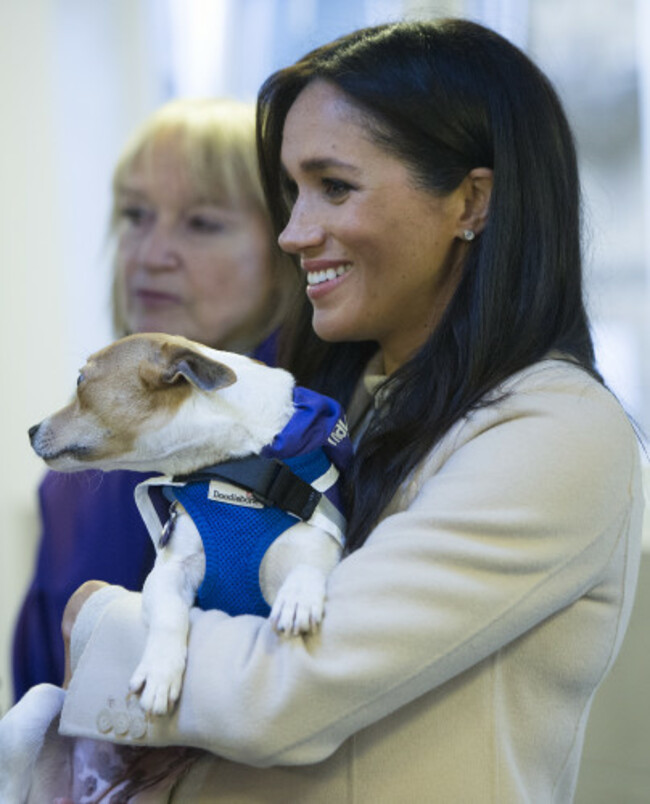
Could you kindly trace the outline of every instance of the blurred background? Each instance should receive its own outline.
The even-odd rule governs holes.
[[[265,76],[323,42],[360,26],[401,19],[465,16],[491,26],[527,51],[553,80],[565,104],[578,141],[584,189],[587,288],[601,370],[641,429],[650,434],[650,64],[650,0],[323,0],[2,0],[0,7],[0,83],[2,103],[0,134],[0,240],[2,361],[0,495],[0,712],[11,700],[8,659],[12,623],[32,567],[37,534],[35,490],[43,469],[28,447],[26,429],[66,400],[85,357],[111,339],[109,308],[109,248],[106,240],[112,167],[130,132],[158,105],[173,96],[231,95],[251,101]],[[650,576],[646,527],[646,548],[632,625],[617,666],[595,701],[586,747],[577,802],[599,804],[650,802]]]

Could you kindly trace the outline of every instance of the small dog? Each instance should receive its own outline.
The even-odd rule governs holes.
[[[34,450],[55,471],[72,472],[84,469],[154,471],[164,475],[139,486],[135,497],[152,536],[159,541],[157,560],[143,588],[143,610],[149,633],[142,659],[131,678],[130,690],[140,694],[140,704],[147,714],[164,715],[172,709],[180,694],[185,666],[190,607],[207,585],[204,541],[187,510],[194,505],[193,497],[182,496],[198,480],[206,483],[207,497],[233,511],[237,507],[268,508],[269,499],[237,476],[222,475],[223,467],[239,470],[247,456],[258,456],[284,477],[274,485],[294,487],[311,499],[301,515],[289,505],[281,512],[272,493],[270,499],[277,516],[288,518],[290,527],[271,539],[259,566],[259,588],[275,631],[292,636],[316,630],[323,618],[326,577],[339,560],[343,543],[344,520],[332,500],[339,468],[344,468],[352,455],[345,420],[336,402],[296,387],[292,375],[240,355],[214,350],[177,336],[142,334],[125,337],[90,357],[78,376],[77,391],[71,403],[33,428],[28,433]],[[162,486],[170,519],[159,516]],[[50,690],[47,694],[50,709],[63,700]],[[317,469],[304,467],[318,454]],[[316,411],[312,428],[306,410]],[[323,400],[325,415],[317,410]],[[228,601],[218,605],[228,611]],[[311,426],[314,436],[304,435]],[[0,743],[4,724],[0,722]]]

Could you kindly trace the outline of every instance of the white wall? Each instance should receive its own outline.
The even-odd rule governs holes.
[[[43,467],[30,450],[26,429],[64,402],[86,354],[106,342],[110,331],[107,312],[107,254],[103,249],[111,168],[128,132],[160,101],[160,83],[149,45],[152,41],[147,2],[122,0],[4,0],[0,5],[0,95],[3,105],[0,133],[0,264],[3,278],[0,299],[0,334],[4,348],[0,412],[3,428],[0,473],[0,648],[0,711],[11,695],[8,657],[11,628],[32,564],[36,538],[35,491]]]
[[[40,467],[30,454],[26,434],[29,424],[36,422],[43,408],[62,393],[63,331],[62,277],[65,273],[54,152],[54,95],[52,82],[43,81],[43,76],[52,73],[53,50],[51,4],[44,0],[29,0],[0,5],[0,29],[3,33],[0,51],[0,87],[4,101],[3,124],[0,128],[0,163],[3,189],[0,212],[0,264],[2,272],[2,295],[0,299],[0,336],[6,350],[0,400],[3,429],[0,477],[0,508],[3,512],[0,534],[0,638],[3,661],[18,591],[28,572],[31,554],[23,540],[28,539],[30,549],[34,539],[32,493]],[[6,702],[9,670],[4,660],[0,668],[3,685],[0,692]]]

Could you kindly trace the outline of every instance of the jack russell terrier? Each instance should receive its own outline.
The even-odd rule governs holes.
[[[339,474],[350,463],[352,450],[343,413],[335,401],[297,386],[289,373],[236,354],[214,350],[178,336],[142,334],[125,337],[90,357],[78,378],[76,395],[69,405],[29,430],[33,449],[55,471],[72,472],[84,469],[152,471],[162,473],[137,487],[135,500],[157,548],[157,560],[143,587],[143,613],[149,630],[144,653],[129,682],[147,716],[168,714],[180,696],[185,666],[190,607],[219,608],[233,615],[241,613],[268,614],[275,630],[291,637],[317,629],[323,617],[327,576],[341,556],[345,521],[340,511]],[[62,706],[64,693],[48,684],[32,689],[0,722],[0,795],[3,802],[23,801],[21,794],[11,793],[19,776],[29,773],[47,728]],[[21,734],[29,757],[21,756]]]

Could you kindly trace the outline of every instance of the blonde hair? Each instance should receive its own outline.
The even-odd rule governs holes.
[[[120,157],[114,170],[112,183],[113,199],[109,232],[115,236],[120,219],[119,192],[126,178],[136,165],[145,167],[152,156],[156,144],[171,137],[185,160],[189,180],[200,200],[217,203],[229,202],[262,213],[269,221],[269,245],[275,258],[280,312],[284,312],[289,294],[289,286],[293,287],[295,274],[274,240],[259,175],[255,143],[255,105],[231,99],[174,99],[159,108],[145,121],[129,140]],[[120,303],[118,270],[114,264],[111,302],[114,331],[118,337],[127,333],[126,319]]]

